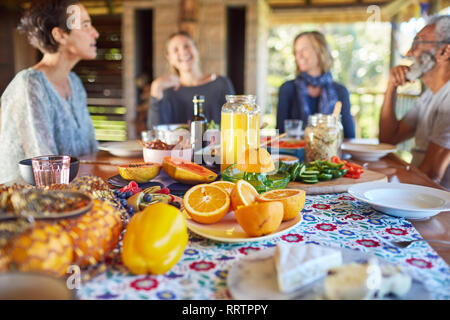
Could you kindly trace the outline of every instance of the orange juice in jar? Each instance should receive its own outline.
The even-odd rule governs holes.
[[[226,95],[227,102],[223,105],[221,113],[221,172],[226,169],[229,165],[238,163],[244,160],[244,155],[246,148],[259,148],[260,122],[260,109],[256,102],[256,97],[253,95]]]

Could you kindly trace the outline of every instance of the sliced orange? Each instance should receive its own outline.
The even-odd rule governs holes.
[[[228,181],[216,181],[212,183],[211,184],[219,187],[226,191],[229,195],[231,195],[231,191],[234,189],[235,185],[236,184]]]
[[[294,218],[300,213],[304,206],[305,202],[305,191],[298,189],[275,189],[261,194],[256,200],[260,202],[264,202],[279,201],[283,203],[284,211],[283,221],[289,220]]]
[[[240,206],[235,212],[236,219],[240,225],[248,235],[254,237],[266,235],[272,233],[278,229],[283,219],[283,204],[278,201],[273,201],[271,202],[256,202],[247,206]]]
[[[247,206],[251,204],[256,201],[258,194],[257,190],[248,182],[244,180],[238,180],[230,195],[232,208],[235,210],[240,206]]]
[[[241,161],[237,164],[236,168],[241,171],[254,173],[269,172],[275,170],[274,162],[270,154],[266,149],[262,148],[256,149],[246,149],[243,161]]]
[[[184,208],[192,218],[195,221],[200,223],[211,224],[217,222],[221,219],[228,213],[230,205],[230,195],[220,187],[209,184],[199,184],[189,189],[186,193],[183,199]]]

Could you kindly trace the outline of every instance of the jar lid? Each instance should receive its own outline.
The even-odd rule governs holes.
[[[310,115],[308,118],[308,125],[317,126],[315,125],[322,124],[333,125],[337,125],[338,121],[338,118],[331,114],[327,114],[315,113],[317,114]]]
[[[256,114],[260,112],[260,108],[256,103],[256,95],[225,95],[226,102],[222,111],[237,112],[247,113],[252,114]]]
[[[228,102],[232,102],[247,101],[255,103],[256,101],[256,96],[254,95],[226,95],[225,97]]]

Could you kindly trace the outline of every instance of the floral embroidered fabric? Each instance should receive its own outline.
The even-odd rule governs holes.
[[[328,194],[316,196],[307,196],[306,204],[302,212],[303,220],[298,226],[279,236],[266,241],[239,243],[221,243],[202,238],[192,233],[189,234],[189,242],[180,260],[170,271],[163,275],[132,275],[121,264],[109,264],[107,271],[83,284],[77,294],[80,299],[231,299],[227,286],[227,275],[233,263],[242,256],[274,246],[280,241],[299,243],[313,243],[335,248],[349,248],[373,254],[380,258],[401,266],[416,278],[420,280],[429,291],[432,299],[450,299],[450,268],[442,258],[425,242],[417,242],[405,249],[399,249],[388,245],[379,239],[396,240],[406,240],[422,238],[412,224],[406,220],[386,215],[376,211],[368,205],[353,198],[347,194]]]

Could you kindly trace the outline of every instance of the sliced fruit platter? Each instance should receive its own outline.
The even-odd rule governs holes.
[[[171,178],[181,183],[193,185],[195,184],[215,181],[217,177],[216,173],[198,164],[185,160],[168,156],[163,158],[162,164],[159,164],[147,162],[134,163],[127,165],[122,165],[118,167],[120,177],[127,181],[134,181],[140,184],[148,182],[156,177],[160,174],[162,168],[165,173]]]
[[[239,180],[235,183],[224,181],[218,181],[208,184],[198,184],[187,191],[183,199],[184,213],[187,219],[187,226],[192,232],[213,240],[227,242],[235,242],[256,241],[269,238],[296,226],[301,220],[301,214],[305,201],[305,191],[296,189],[280,189],[268,191],[261,194],[248,182],[244,180]]]
[[[151,204],[159,202],[169,204],[179,209],[182,207],[180,198],[170,194],[170,190],[166,187],[162,188],[159,186],[155,186],[143,189],[138,186],[136,182],[131,181],[128,185],[120,189],[115,189],[113,192],[120,204],[128,213],[131,216],[138,212],[143,210]]]
[[[162,164],[148,163],[135,163],[127,165],[122,165],[118,167],[119,174],[122,179],[129,183],[121,188],[114,190],[114,194],[121,205],[130,215],[143,210],[149,205],[158,202],[169,204],[180,209],[182,205],[181,199],[176,196],[166,187],[162,187],[162,183],[156,183],[160,185],[147,186],[148,183],[159,175],[162,169],[170,178],[182,184],[191,185],[215,181],[217,177],[216,173],[206,168],[189,161],[168,156],[164,158]],[[186,190],[190,187],[186,187]]]
[[[300,213],[304,205],[306,193],[302,190],[283,189],[289,181],[289,173],[275,174],[282,177],[280,182],[268,173],[275,171],[274,163],[269,153],[264,149],[252,149],[246,151],[244,162],[232,167],[242,175],[230,175],[230,181],[216,181],[218,175],[214,172],[197,164],[185,160],[169,157],[163,158],[162,170],[169,177],[178,182],[191,185],[185,193],[183,199],[174,196],[167,187],[153,186],[141,189],[136,181],[131,181],[123,188],[115,190],[114,193],[118,200],[131,216],[150,210],[151,204],[160,203],[168,204],[181,210],[184,214],[189,229],[195,233],[214,240],[235,242],[242,241],[254,241],[272,236],[293,227],[301,221]],[[118,170],[122,177],[157,177],[157,167],[147,163],[130,165]],[[255,164],[250,159],[259,159]],[[222,177],[227,177],[225,171]]]

